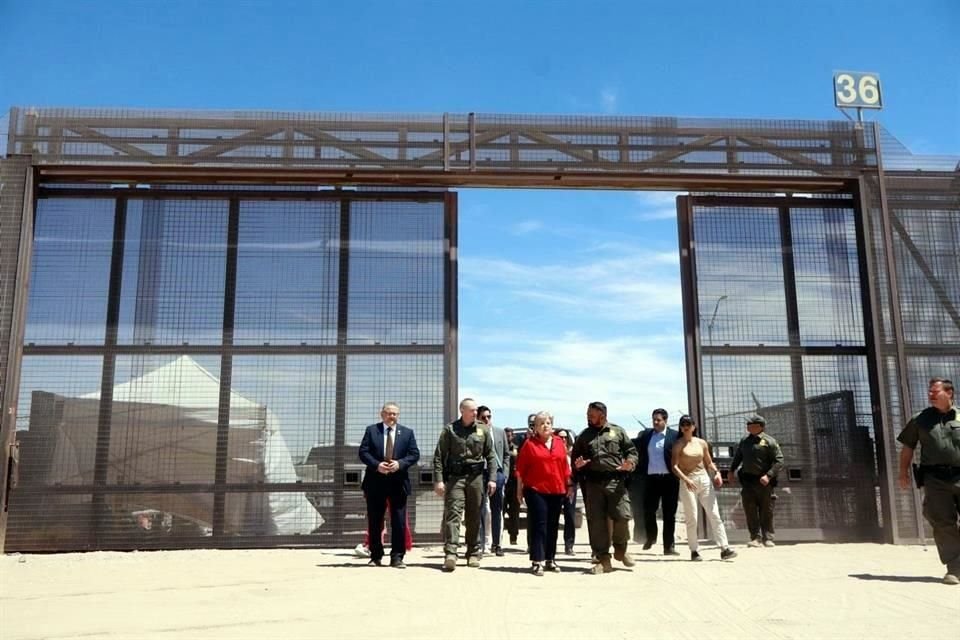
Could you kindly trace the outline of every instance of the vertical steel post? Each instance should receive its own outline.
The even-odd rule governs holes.
[[[109,461],[112,421],[113,397],[116,369],[116,348],[118,337],[126,226],[127,200],[124,196],[115,199],[114,227],[108,295],[98,422],[93,480],[94,490],[92,501],[92,530],[94,534],[94,543],[97,548],[103,547],[104,530],[110,517],[106,504],[105,488],[108,482]]]
[[[216,442],[214,486],[214,499],[212,519],[213,536],[220,537],[225,535],[226,493],[224,486],[228,483],[229,449],[233,354],[238,258],[239,230],[239,198],[231,198],[229,204],[226,256],[221,348],[220,381],[218,401],[218,417]]]

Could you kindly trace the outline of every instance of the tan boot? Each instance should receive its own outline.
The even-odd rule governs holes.
[[[613,571],[610,556],[608,555],[603,557],[591,567],[590,572],[595,575],[599,575],[605,573],[609,573]]]
[[[636,564],[631,555],[624,550],[615,550],[614,555],[615,559],[623,563],[625,567],[632,567]]]
[[[457,558],[453,555],[447,555],[445,558],[442,569],[442,571],[447,572],[451,572],[455,570]]]

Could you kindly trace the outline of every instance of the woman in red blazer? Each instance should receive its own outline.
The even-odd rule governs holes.
[[[540,412],[535,415],[533,435],[520,450],[517,461],[518,487],[518,501],[525,500],[527,504],[527,523],[530,545],[531,573],[541,577],[545,571],[561,572],[555,561],[560,516],[564,498],[572,487],[570,470],[565,443],[562,439],[553,437],[552,415],[546,412]]]

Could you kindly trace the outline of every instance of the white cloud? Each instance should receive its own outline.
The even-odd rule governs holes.
[[[538,220],[525,220],[515,224],[511,228],[511,232],[515,235],[524,235],[543,229],[544,226],[542,222]]]
[[[639,210],[633,215],[634,219],[641,221],[672,220],[677,218],[676,197],[683,194],[671,192],[638,192],[635,194],[637,205]]]
[[[472,289],[497,291],[500,298],[509,297],[545,302],[549,311],[575,316],[579,315],[620,323],[662,320],[680,322],[681,296],[678,261],[672,252],[646,252],[634,246],[629,252],[618,253],[603,251],[601,259],[577,264],[547,264],[529,265],[507,260],[475,259],[465,258],[460,261],[460,280]]]
[[[607,87],[601,91],[600,98],[602,109],[605,113],[616,113],[618,106],[618,91],[614,88]]]
[[[633,433],[641,427],[632,419],[633,414],[648,424],[650,411],[658,407],[667,407],[672,415],[687,405],[686,382],[682,356],[682,335],[678,327],[676,332],[651,336],[591,339],[574,332],[534,339],[527,335],[500,335],[486,340],[482,355],[475,355],[461,366],[461,395],[469,395],[494,408],[496,422],[502,426],[523,425],[526,414],[539,410],[548,410],[555,415],[557,424],[580,430],[583,426],[587,402],[595,400],[605,401],[610,411],[610,419]]]

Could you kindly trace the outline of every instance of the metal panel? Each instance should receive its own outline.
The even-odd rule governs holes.
[[[861,286],[860,256],[853,200],[823,202],[802,198],[694,196],[680,200],[679,213],[689,217],[690,230],[681,229],[681,257],[685,294],[685,310],[689,357],[692,338],[691,388],[704,390],[696,402],[706,409],[699,424],[716,452],[720,466],[728,464],[732,448],[745,433],[744,417],[755,412],[766,414],[769,432],[781,442],[787,460],[778,495],[778,536],[787,539],[879,539],[881,530],[878,510],[877,467],[874,459],[872,389],[868,373]],[[743,528],[735,491],[721,492],[731,529]]]
[[[426,453],[449,414],[449,361],[456,348],[454,268],[455,195],[391,193],[381,200],[341,191],[335,201],[310,191],[277,200],[245,198],[243,191],[220,191],[217,198],[162,197],[126,190],[109,199],[103,191],[47,189],[36,211],[40,242],[31,267],[37,276],[30,303],[17,435],[25,461],[7,529],[9,550],[46,550],[261,546],[280,545],[341,546],[359,542],[365,525],[357,449],[364,425],[377,421],[381,403],[396,400]],[[419,510],[412,504],[411,521],[423,541],[435,538],[442,506],[427,499]],[[72,250],[61,250],[68,236]]]
[[[22,355],[30,260],[33,241],[33,215],[35,190],[33,171],[27,158],[0,160],[0,397],[3,403],[0,407],[0,554],[4,551],[10,492],[17,480],[19,451],[14,440],[18,410],[16,396],[20,382],[20,362]]]
[[[30,154],[41,165],[136,165],[164,168],[258,167],[341,170],[345,173],[383,171],[431,174],[510,172],[550,173],[563,183],[565,174],[723,174],[743,176],[854,176],[858,170],[877,165],[872,141],[853,122],[779,121],[623,116],[529,116],[498,114],[403,115],[65,109],[18,108],[10,112],[10,152]]]
[[[73,484],[20,486],[16,497],[48,496],[47,512],[23,511],[22,517],[50,527],[49,548],[103,544],[115,548],[164,547],[175,529],[179,545],[257,546],[274,493],[307,494],[325,506],[330,487],[325,474],[347,475],[352,450],[332,446],[326,436],[351,427],[321,416],[335,415],[336,361],[375,379],[381,357],[446,380],[443,418],[432,408],[421,418],[431,425],[456,413],[456,200],[437,191],[391,192],[389,184],[433,189],[452,186],[665,189],[750,194],[752,207],[786,208],[792,225],[751,227],[763,255],[760,272],[730,281],[736,287],[768,287],[772,276],[795,280],[796,305],[786,295],[751,316],[752,325],[731,323],[729,303],[698,270],[704,263],[683,254],[686,309],[698,308],[684,328],[690,348],[691,410],[702,424],[724,434],[725,368],[746,360],[773,368],[783,379],[761,376],[763,366],[743,373],[764,395],[807,396],[808,431],[818,428],[812,406],[850,407],[830,394],[853,390],[854,437],[872,429],[884,529],[895,542],[926,537],[916,493],[894,491],[890,477],[897,446],[894,439],[907,414],[922,407],[929,375],[956,377],[960,364],[960,276],[955,248],[960,244],[960,176],[955,158],[938,158],[942,171],[914,171],[916,159],[886,131],[853,123],[673,118],[452,114],[417,116],[295,113],[139,111],[13,108],[9,124],[9,153],[26,155],[0,160],[0,358],[9,359],[0,370],[6,409],[21,407],[21,415],[4,413],[2,436],[11,437],[18,417],[24,443],[33,446],[62,416],[82,416],[95,404],[92,426],[110,430],[109,460],[128,472],[148,431],[134,427],[150,413],[130,387],[107,421],[101,421],[99,393],[109,369],[129,383],[183,355],[219,382],[224,355],[236,377],[197,411],[234,416],[219,454],[229,485],[193,480],[173,486],[141,474],[133,485],[111,466],[105,486],[93,483],[95,433],[77,450],[80,466]],[[202,244],[217,232],[214,224],[165,248],[140,241],[207,220],[233,196],[277,212],[280,230],[296,228],[326,247],[325,235],[310,236],[307,208],[339,203],[346,185],[377,185],[375,189],[347,192],[351,202],[446,201],[442,342],[364,339],[338,344],[329,331],[337,321],[310,322],[335,308],[326,295],[291,285],[284,299],[266,297],[279,287],[258,279],[262,269],[243,269],[255,256],[239,257],[233,345],[222,342],[225,268]],[[26,304],[31,228],[23,224],[23,180],[33,164],[43,198],[127,198],[127,224],[138,227],[138,239],[126,238],[116,345],[104,341],[109,277],[89,277],[104,265],[95,261],[38,274],[38,296],[51,276],[78,283],[61,304]],[[244,439],[246,427],[265,424],[270,416],[220,391],[242,383],[275,405],[315,407],[293,419],[317,425],[315,443],[299,430],[293,449],[311,449],[310,482],[272,482],[273,492],[243,470],[264,443]],[[181,522],[142,512],[134,540],[113,520],[93,538],[71,532],[74,517],[89,523],[93,499],[114,511],[129,511],[139,504],[116,496],[145,496],[147,491],[193,496],[177,504],[193,516]],[[681,252],[703,239],[691,211],[681,222]],[[825,242],[821,252],[805,249],[802,219],[811,217]],[[812,297],[820,283],[802,274],[819,268],[842,301]],[[281,235],[266,243],[261,258],[289,256],[291,241]],[[168,414],[154,406],[152,416],[183,430],[196,412]],[[222,533],[214,538],[196,523],[222,511]],[[269,383],[275,372],[298,371],[288,392]],[[186,392],[180,367],[164,371],[168,388]],[[352,488],[336,508],[321,506],[327,516],[351,510]],[[24,464],[38,474],[53,458],[29,456]],[[295,544],[301,537],[271,532],[270,544]],[[56,390],[49,387],[54,359],[64,362]],[[170,462],[154,477],[173,478],[184,466]],[[303,259],[339,265],[338,252]],[[349,423],[365,409],[347,407],[339,413]],[[782,191],[819,194],[815,199],[775,196]],[[696,195],[702,207],[720,207],[714,196]],[[793,260],[786,259],[782,237],[792,236]],[[172,263],[179,267],[177,279],[158,278]],[[753,408],[780,405],[748,396]],[[334,265],[320,279],[343,277]],[[377,384],[357,380],[360,395]],[[863,380],[875,395],[863,404]],[[731,265],[754,254],[726,255]],[[424,338],[421,327],[398,334]],[[174,432],[158,430],[158,447]],[[210,498],[217,491],[224,498],[215,510]]]

